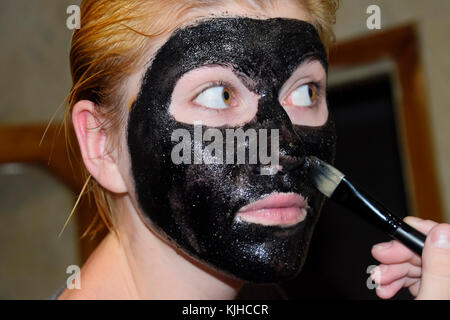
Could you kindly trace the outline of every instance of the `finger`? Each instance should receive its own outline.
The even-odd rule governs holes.
[[[415,297],[419,296],[418,295],[421,283],[420,279],[418,279],[410,286],[408,288],[411,294]]]
[[[383,299],[389,299],[393,297],[401,288],[406,287],[413,286],[419,280],[406,277],[405,277],[386,285],[380,285],[376,288],[376,292],[379,297]]]
[[[409,263],[401,263],[403,264],[385,265],[383,264],[375,268],[372,272],[374,282],[381,285],[387,285],[398,280],[402,278],[406,278],[419,279],[421,275],[421,268],[413,265]]]
[[[383,264],[399,264],[408,262],[416,266],[421,266],[421,258],[413,252],[398,241],[394,240],[386,243],[382,243],[375,245],[372,249],[372,254],[374,258]]]
[[[422,256],[422,282],[419,294],[418,299],[450,299],[450,224],[439,224],[432,228],[427,238]]]
[[[404,218],[404,222],[411,226],[412,227],[425,234],[428,234],[432,228],[439,224],[438,223],[434,221],[428,220],[424,220],[417,217],[411,216],[409,216]]]
[[[382,299],[389,299],[393,297],[404,285],[406,281],[406,278],[403,278],[386,285],[381,285],[376,288],[376,294]]]
[[[421,261],[420,257],[403,245],[398,241],[389,241],[391,242],[382,243],[375,245],[372,249],[372,256],[380,262],[386,264],[398,264],[406,262],[409,262],[417,266],[421,266]],[[433,221],[429,220],[424,220],[413,216],[409,216],[404,219],[406,223],[415,228],[419,231],[428,234],[433,227],[437,225],[437,223]]]

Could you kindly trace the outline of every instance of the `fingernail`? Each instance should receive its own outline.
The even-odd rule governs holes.
[[[391,247],[393,243],[393,241],[389,241],[391,242],[377,244],[375,247],[375,250],[383,250],[387,249]]]
[[[421,225],[424,220],[414,216],[409,216],[405,218],[404,221],[414,227],[417,228]]]
[[[450,236],[448,230],[438,230],[438,232],[433,233],[432,238],[432,243],[434,247],[450,250],[450,240],[449,242]]]

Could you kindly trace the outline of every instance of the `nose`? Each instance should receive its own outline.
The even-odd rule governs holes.
[[[275,129],[278,130],[279,138],[279,151],[280,159],[283,157],[291,157],[294,153],[294,149],[301,144],[301,138],[296,132],[288,114],[278,100],[278,97],[267,93],[262,95],[258,104],[258,110],[256,116],[257,126],[262,129],[266,129],[270,132]],[[268,141],[269,145],[270,141]]]

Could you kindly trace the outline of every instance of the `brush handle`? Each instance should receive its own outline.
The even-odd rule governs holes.
[[[402,221],[401,219],[394,215],[387,209],[379,203],[373,199],[366,193],[356,188],[344,177],[339,184],[331,196],[330,199],[350,209],[361,216],[371,224],[374,225],[382,230],[393,238],[400,241],[403,244],[416,253],[421,256],[426,237],[424,234],[418,231]]]
[[[426,235],[425,235],[409,225],[403,222],[401,223],[395,232],[393,238],[397,239],[403,244],[416,253],[421,257],[424,246],[426,238]]]

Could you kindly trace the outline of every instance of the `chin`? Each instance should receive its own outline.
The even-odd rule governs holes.
[[[209,248],[211,250],[208,256],[208,264],[227,275],[245,282],[263,284],[278,283],[293,279],[300,273],[306,259],[311,238],[317,219],[311,218],[295,226],[287,228],[275,227],[267,227],[259,225],[249,224],[236,226],[233,230],[234,232],[228,237],[223,238],[217,243]],[[214,250],[213,248],[222,247],[223,243],[228,243],[226,251],[222,250]]]
[[[267,261],[261,262],[251,262],[246,259],[242,259],[245,261],[233,261],[238,265],[246,264],[246,268],[240,269],[234,268],[228,271],[220,271],[226,275],[226,276],[234,278],[247,283],[262,284],[270,284],[283,282],[291,280],[297,277],[301,271],[306,259],[306,254],[297,255],[295,261],[290,258],[287,262],[283,259],[275,258],[267,264]]]

